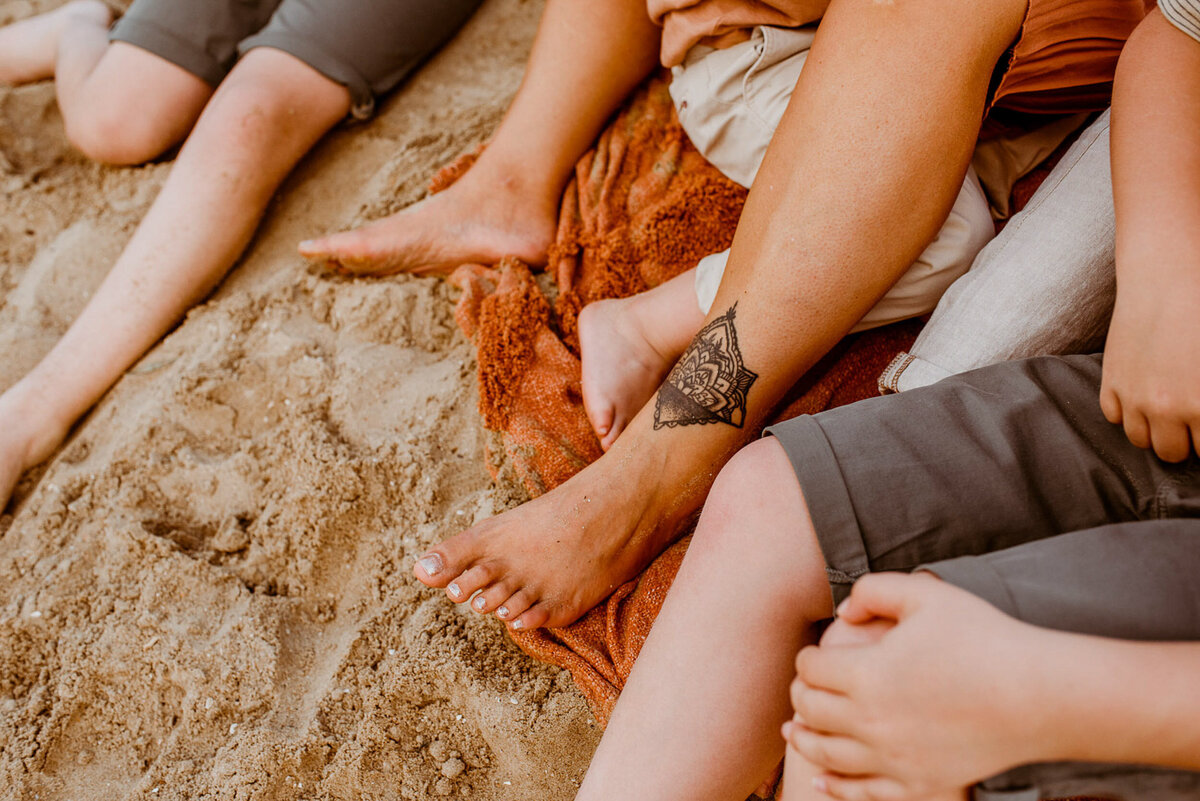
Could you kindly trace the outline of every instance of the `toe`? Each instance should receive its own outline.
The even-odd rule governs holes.
[[[611,448],[623,430],[627,421],[622,417],[614,417],[612,423],[607,430],[600,438],[602,450],[606,452]]]
[[[502,581],[485,588],[471,600],[471,606],[474,611],[485,614],[492,612],[504,601],[513,594],[513,586]]]
[[[445,588],[453,580],[458,578],[472,566],[480,554],[476,546],[479,541],[478,526],[466,530],[438,544],[419,557],[414,566],[414,574],[417,579],[428,586],[436,588]],[[469,598],[470,592],[463,599]]]
[[[507,621],[512,621],[517,619],[532,606],[532,598],[523,590],[518,590],[500,604],[496,610],[496,616],[502,620]]]
[[[614,408],[609,405],[601,405],[598,411],[595,404],[585,404],[585,410],[595,433],[602,443],[607,440],[612,430],[614,414]],[[607,451],[607,445],[603,448]]]
[[[491,570],[483,566],[477,565],[464,572],[446,586],[447,595],[456,603],[466,602],[474,593],[488,585],[493,578]]]
[[[523,631],[532,630],[543,626],[549,618],[549,612],[542,604],[535,604],[523,613],[518,616],[510,625],[512,629]]]

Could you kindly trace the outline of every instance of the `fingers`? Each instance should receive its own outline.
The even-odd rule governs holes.
[[[857,717],[854,703],[846,696],[815,688],[798,679],[792,682],[790,689],[790,697],[794,711],[806,726],[816,731],[832,734],[853,734],[854,723]]]
[[[1147,449],[1151,447],[1150,428],[1149,422],[1145,416],[1134,409],[1124,409],[1122,421],[1126,436],[1132,445],[1142,449]]]
[[[809,646],[802,649],[797,656],[796,661],[797,682],[810,687],[828,692],[845,694],[853,687],[852,677],[861,657],[862,648],[855,646],[824,648]]]
[[[891,779],[880,777],[850,777],[825,774],[813,778],[813,788],[838,801],[905,801],[909,796],[902,785]]]
[[[877,772],[878,766],[874,754],[866,745],[852,738],[819,733],[805,726],[796,719],[784,724],[784,735],[789,747],[807,761],[822,770],[846,776],[868,776]]]
[[[1188,459],[1194,446],[1200,455],[1200,413],[1184,404],[1164,402],[1157,405],[1140,402],[1138,398],[1129,403],[1123,402],[1120,394],[1103,381],[1100,397],[1101,408],[1107,420],[1113,424],[1122,425],[1131,444],[1143,449],[1152,449],[1159,458],[1166,462],[1177,463]]]
[[[1192,440],[1192,434],[1187,425],[1180,421],[1164,421],[1154,421],[1150,426],[1150,441],[1155,454],[1164,461],[1174,463],[1181,462],[1187,459],[1191,452]]]
[[[1102,411],[1106,419],[1112,424],[1117,425],[1122,424],[1122,405],[1118,394],[1107,385],[1107,381],[1103,381],[1100,397],[1100,403]]]
[[[881,618],[898,621],[916,609],[927,585],[923,583],[923,579],[899,573],[877,573],[861,577],[854,584],[850,597],[839,606],[837,615],[851,624],[861,624],[875,618]]]

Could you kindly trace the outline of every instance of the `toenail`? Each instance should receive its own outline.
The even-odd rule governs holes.
[[[518,620],[513,622],[511,626],[513,630],[518,630],[523,629],[523,622],[520,620]]]
[[[298,244],[299,249],[311,249],[315,244],[315,240],[304,240]]]
[[[455,598],[459,598],[462,596],[462,592],[459,586],[455,583],[451,583],[447,588],[447,590],[451,596]]]
[[[473,602],[473,606],[478,610],[483,610],[486,604],[485,599],[481,596],[476,598]]]
[[[501,618],[505,618],[509,616],[509,610],[504,606],[500,606],[496,612],[497,616]]]
[[[436,554],[431,554],[420,559],[418,563],[427,576],[434,576],[441,572],[443,568],[442,558]]]

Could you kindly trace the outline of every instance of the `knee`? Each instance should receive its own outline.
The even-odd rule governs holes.
[[[825,562],[808,511],[802,490],[788,456],[774,437],[765,437],[744,448],[723,469],[714,484],[689,549],[689,560],[693,551],[700,557],[732,565],[755,576],[761,590],[771,592],[776,599],[811,623],[832,615],[832,604],[825,571]]]
[[[766,541],[779,533],[779,523],[792,532],[808,522],[807,511],[797,478],[783,449],[773,437],[767,437],[750,444],[737,453],[719,473],[707,498],[693,544],[705,548],[713,547],[733,551],[747,547],[758,548],[765,546]]]
[[[350,109],[350,95],[346,88],[317,73],[310,67],[291,56],[268,48],[257,48],[249,52],[225,79],[210,102],[206,115],[209,119],[208,130],[221,132],[243,147],[257,150],[259,146],[272,146],[284,138],[315,138],[342,119]]]
[[[110,96],[77,104],[64,118],[66,136],[73,146],[90,159],[103,163],[120,166],[139,164],[156,158],[176,144],[185,136],[191,121],[183,123],[167,119],[165,115],[141,106],[132,98],[127,102],[117,102]]]

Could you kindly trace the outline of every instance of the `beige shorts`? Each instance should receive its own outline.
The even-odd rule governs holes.
[[[759,26],[748,41],[720,50],[699,46],[692,49],[683,65],[675,67],[670,89],[681,124],[696,148],[730,179],[748,188],[753,182],[775,130],[781,120],[814,38],[815,26],[795,29]],[[973,167],[968,173],[953,208],[937,238],[854,330],[862,330],[925,314],[933,310],[945,289],[969,268],[975,256],[994,235],[994,225],[985,195]],[[700,309],[707,313],[715,298],[728,256],[727,251],[708,256],[696,266],[696,288]]]

